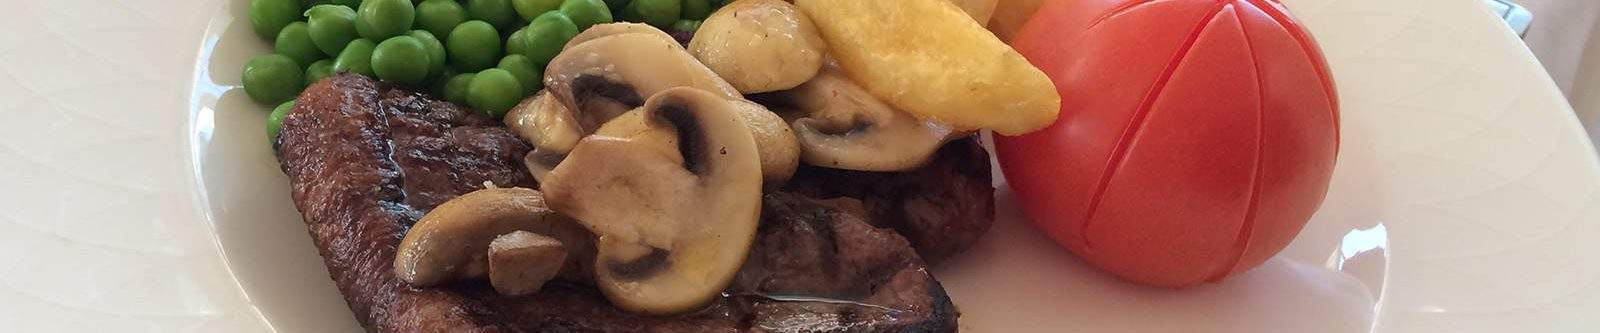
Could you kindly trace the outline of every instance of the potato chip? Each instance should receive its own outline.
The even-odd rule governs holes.
[[[796,3],[817,25],[833,55],[850,76],[870,92],[897,108],[924,118],[947,123],[960,130],[991,129],[1005,135],[1019,135],[1046,127],[1054,121],[1059,111],[1060,96],[1047,76],[952,3],[945,0],[864,1],[860,0],[801,0]]]
[[[988,23],[996,10],[998,0],[950,0],[964,11],[976,21],[982,24]]]

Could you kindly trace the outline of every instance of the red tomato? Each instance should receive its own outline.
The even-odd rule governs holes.
[[[1287,246],[1321,204],[1327,189],[1338,148],[1338,105],[1329,71],[1317,44],[1280,4],[1266,0],[1065,0],[1047,3],[1019,33],[1013,46],[1054,80],[1063,99],[1061,115],[1051,127],[1025,136],[996,138],[997,153],[1006,177],[1033,223],[1089,263],[1130,281],[1159,286],[1178,287],[1218,281],[1257,266]]]

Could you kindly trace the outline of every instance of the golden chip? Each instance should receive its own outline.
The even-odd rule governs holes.
[[[906,0],[884,1],[842,0],[800,0],[796,3],[817,25],[832,53],[850,76],[870,92],[897,108],[921,117],[947,123],[960,130],[991,129],[1005,135],[1019,135],[1046,127],[1054,121],[1059,111],[1060,96],[1047,76],[952,3],[945,0]]]

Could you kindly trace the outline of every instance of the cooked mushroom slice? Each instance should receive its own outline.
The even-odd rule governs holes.
[[[692,87],[712,92],[725,99],[743,98],[740,94],[714,73],[692,57],[672,40],[656,34],[644,33],[625,33],[600,37],[574,46],[562,52],[546,67],[546,88],[559,103],[570,111],[581,133],[591,133],[607,121],[624,112],[643,105],[645,98],[672,87]]]
[[[395,273],[402,280],[413,286],[430,286],[457,279],[480,278],[487,274],[490,242],[497,236],[521,230],[554,236],[576,249],[586,248],[592,242],[581,228],[573,228],[577,224],[547,208],[543,197],[538,191],[522,188],[490,188],[469,193],[448,201],[429,212],[408,231],[398,248],[395,260]],[[583,265],[580,263],[557,263],[557,265]]]
[[[495,238],[489,245],[488,260],[489,280],[494,289],[503,295],[523,295],[539,290],[545,283],[554,278],[562,268],[567,256],[567,251],[563,243],[554,238],[530,232],[518,230]]]
[[[799,148],[797,139],[787,123],[782,118],[756,103],[741,99],[729,101],[734,105],[740,120],[749,130],[755,142],[760,161],[764,184],[770,189],[785,182],[794,174],[799,162]],[[649,129],[642,107],[622,114],[603,125],[595,134],[615,137],[630,137]]]
[[[667,33],[647,24],[639,23],[618,22],[614,23],[596,24],[576,35],[563,46],[563,49],[567,49],[579,44],[595,39],[606,36],[630,33],[639,33],[652,34],[669,40],[674,39]]]
[[[799,164],[800,149],[795,133],[781,117],[759,104],[742,99],[733,101],[740,118],[750,130],[757,146],[764,182],[769,189],[786,182],[795,172]]]
[[[826,66],[814,79],[794,89],[762,96],[764,101],[797,111],[791,123],[800,143],[802,162],[824,167],[864,171],[902,171],[922,165],[953,134],[949,125],[918,119],[910,114],[892,108],[849,79],[835,66]]]
[[[566,153],[535,146],[529,153],[525,155],[523,161],[525,167],[534,178],[536,182],[541,183],[545,182],[548,173],[566,157]]]
[[[758,222],[761,175],[754,139],[737,117],[731,102],[719,95],[691,88],[673,88],[650,97],[641,116],[646,129],[621,138],[607,129],[583,139],[560,165],[548,175],[544,188],[553,208],[578,220],[598,236],[595,283],[616,306],[631,311],[655,314],[679,313],[700,308],[726,287],[745,259]]]
[[[780,0],[741,0],[729,4],[704,20],[689,45],[690,53],[742,92],[748,94],[789,89],[804,83],[816,74],[821,66],[826,52],[826,44],[809,18],[791,3]]]
[[[526,99],[510,111],[504,119],[509,129],[526,142],[548,152],[564,154],[572,148],[582,136],[568,111],[546,92],[541,91],[535,97]]]

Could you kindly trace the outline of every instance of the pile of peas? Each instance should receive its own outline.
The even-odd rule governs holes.
[[[571,38],[594,24],[614,22],[614,18],[653,25],[664,30],[694,31],[710,13],[730,0],[250,0],[249,19],[256,34],[274,43],[274,53],[254,57],[245,64],[242,80],[246,93],[257,102],[278,105],[268,118],[268,138],[275,141],[284,115],[293,108],[293,100],[306,86],[339,72],[357,73],[408,86],[428,89],[445,100],[470,106],[492,117],[501,117],[525,97],[542,89],[543,69]]]

